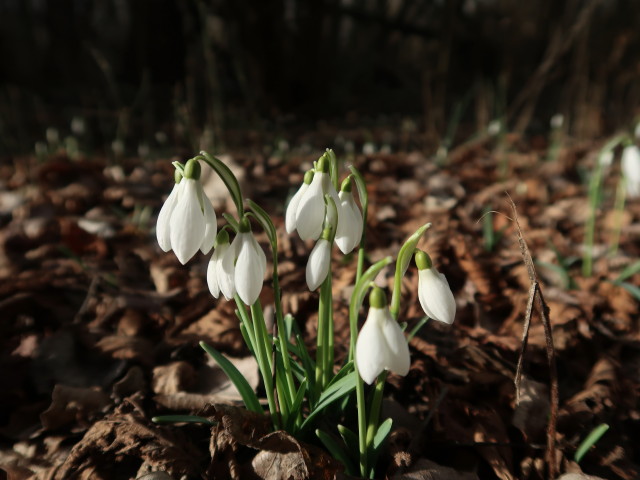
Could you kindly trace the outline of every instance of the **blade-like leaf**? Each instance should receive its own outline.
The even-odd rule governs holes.
[[[315,433],[333,457],[342,463],[345,467],[346,473],[352,475],[356,473],[352,462],[343,446],[339,445],[329,434],[318,429]]]
[[[247,381],[233,364],[215,349],[204,342],[200,342],[200,346],[214,359],[226,374],[238,390],[248,410],[258,413],[263,413],[263,410],[260,404],[257,396]]]
[[[634,275],[640,272],[640,259],[625,268],[618,276],[613,282],[621,282]]]
[[[269,239],[274,257],[275,258],[277,254],[277,235],[275,226],[266,211],[253,201],[251,199],[247,199],[248,205],[255,217],[259,222],[266,233]]]
[[[430,223],[426,223],[415,231],[405,242],[399,251],[396,266],[396,274],[397,276],[399,271],[401,278],[405,274],[414,253],[416,247],[426,230],[430,228],[432,224]]]
[[[201,151],[200,154],[202,159],[206,161],[217,173],[225,184],[236,206],[238,214],[238,218],[242,218],[244,215],[244,211],[242,201],[242,193],[237,179],[230,169],[220,160],[204,151]]]
[[[376,452],[385,441],[391,430],[393,422],[391,418],[387,418],[384,422],[382,422],[378,428],[373,440],[373,448]]]
[[[357,435],[350,429],[343,425],[340,424],[336,427],[349,451],[354,453],[359,451],[359,440]]]
[[[353,371],[336,382],[329,385],[327,389],[323,391],[317,403],[310,414],[302,425],[302,429],[311,424],[312,420],[325,408],[330,404],[338,400],[348,394],[355,389],[357,380],[355,371]]]
[[[574,458],[575,462],[579,463],[591,447],[606,433],[609,428],[609,424],[602,424],[593,429],[589,434],[581,443],[575,453]]]

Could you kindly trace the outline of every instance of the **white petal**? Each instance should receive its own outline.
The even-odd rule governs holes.
[[[431,318],[449,324],[453,323],[456,311],[456,303],[445,276],[437,271],[435,267],[427,269],[419,270],[419,281],[418,290],[420,303],[424,311]]]
[[[350,192],[345,192],[341,191],[339,195],[340,199],[341,210],[335,238],[336,243],[342,252],[346,254],[350,252],[359,244],[362,234],[363,223],[362,216],[354,201],[353,196]]]
[[[170,228],[170,217],[177,203],[180,190],[182,183],[178,184],[174,184],[172,190],[163,205],[158,216],[156,228],[156,232],[158,243],[161,249],[166,252],[171,251]]]
[[[626,183],[627,194],[631,197],[635,197],[640,196],[640,149],[634,145],[630,145],[623,150],[621,163],[621,167]]]
[[[403,376],[408,373],[410,366],[410,355],[407,340],[397,321],[392,318],[387,309],[387,314],[385,320],[382,325],[382,330],[387,346],[389,353],[387,359],[386,369]]]
[[[199,191],[199,195],[203,208],[205,224],[205,230],[204,237],[200,246],[200,249],[203,254],[207,254],[213,246],[217,232],[217,222],[216,215],[211,202],[204,192],[204,191],[200,182],[198,182]]]
[[[227,300],[231,299],[236,295],[235,278],[235,265],[239,244],[241,240],[240,234],[236,236],[228,248],[222,255],[222,259],[218,267],[218,280],[221,291]]]
[[[331,244],[325,239],[319,239],[310,254],[306,268],[306,281],[310,291],[314,291],[323,283],[327,276],[330,264]]]
[[[220,287],[218,277],[218,265],[220,262],[225,250],[228,248],[228,244],[224,244],[216,248],[208,264],[207,273],[207,281],[208,287],[213,297],[217,299],[220,293]]]
[[[234,280],[238,295],[246,305],[253,305],[258,298],[263,285],[264,273],[264,267],[266,264],[266,258],[264,262],[258,253],[254,244],[255,240],[250,232],[247,232],[238,234],[242,238],[236,264]]]
[[[296,226],[299,236],[304,240],[311,239],[316,240],[322,232],[323,223],[325,214],[324,191],[324,185],[328,183],[329,177],[327,173],[317,172],[308,188],[301,198],[296,213]]]
[[[262,271],[261,277],[263,278],[266,271],[266,255],[253,235],[251,234],[249,238],[252,246],[256,253],[256,255],[259,260],[259,266],[261,273]]]
[[[297,209],[301,199],[306,191],[308,190],[310,184],[303,183],[302,185],[294,195],[291,199],[288,206],[286,211],[285,226],[287,233],[292,233],[296,228],[296,217]]]
[[[359,375],[368,384],[372,384],[378,376],[384,369],[387,362],[387,347],[380,324],[382,319],[383,309],[370,308],[367,319],[360,331],[356,344],[355,360]]]
[[[170,219],[170,235],[171,245],[179,261],[183,264],[190,260],[200,247],[205,231],[205,222],[198,198],[196,181],[192,179],[183,179],[181,183],[186,183],[181,189],[177,204],[172,213]]]

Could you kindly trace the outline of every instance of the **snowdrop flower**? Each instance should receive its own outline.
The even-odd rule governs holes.
[[[214,252],[209,262],[207,270],[207,283],[210,291],[214,298],[218,298],[221,291],[220,284],[220,279],[224,274],[222,267],[222,260],[225,254],[230,249],[229,236],[225,229],[221,230],[216,239]],[[228,297],[225,294],[225,299],[229,300],[234,296],[232,295]]]
[[[217,231],[216,217],[211,203],[204,193],[200,180],[200,166],[197,160],[191,158],[185,166],[182,179],[174,188],[163,206],[159,215],[156,230],[159,244],[165,252],[173,249],[179,261],[184,264],[191,259],[199,249],[206,254],[211,250]]]
[[[630,145],[625,147],[622,154],[621,166],[624,177],[625,177],[627,193],[630,197],[640,197],[640,149],[635,145]]]
[[[301,239],[305,240],[310,239],[317,240],[322,232],[325,215],[325,202],[324,198],[325,194],[329,194],[335,202],[338,212],[338,225],[341,209],[340,200],[336,191],[331,182],[329,171],[329,164],[325,156],[319,159],[316,170],[309,186],[301,197],[296,212],[296,228]]]
[[[340,206],[341,210],[336,232],[335,241],[341,251],[346,254],[352,251],[359,243],[362,237],[363,225],[363,219],[353,197],[350,176],[343,182],[339,196]]]
[[[309,185],[312,181],[314,174],[313,170],[308,170],[304,176],[304,181],[302,185],[291,199],[286,211],[285,222],[285,227],[288,234],[292,233],[296,229],[297,209],[301,199],[309,187]]]
[[[263,251],[255,239],[250,229],[250,224],[246,217],[241,220],[239,232],[234,241],[237,245],[237,257],[234,274],[234,284],[238,294],[244,303],[252,306],[258,298],[263,285],[263,281],[266,270],[266,257]]]
[[[218,265],[217,263],[216,270],[219,289],[228,301],[235,296],[237,292],[235,285],[235,268],[238,249],[241,239],[237,234],[233,241],[224,251],[220,253],[220,261]]]
[[[415,260],[419,271],[418,290],[420,303],[426,315],[435,320],[450,324],[454,321],[456,310],[456,304],[452,292],[444,275],[434,267],[430,258],[424,251],[417,250],[415,254]]]
[[[331,228],[326,228],[323,232],[323,236],[318,240],[309,257],[306,269],[306,280],[309,290],[312,291],[316,290],[324,281],[328,275],[331,258],[331,252],[332,240],[326,237],[325,233],[330,236]]]
[[[159,213],[157,222],[156,231],[157,240],[160,247],[165,253],[171,250],[170,230],[169,221],[177,203],[180,188],[184,186],[182,182],[182,175],[180,171],[176,170],[175,173],[175,183],[168,197],[164,203]]]
[[[372,384],[381,372],[388,370],[403,376],[408,373],[410,366],[410,358],[407,340],[399,325],[392,317],[387,306],[386,297],[382,289],[378,287],[374,287],[370,295],[370,309],[365,323],[360,331],[356,344],[355,355],[356,366],[360,376],[368,384]]]

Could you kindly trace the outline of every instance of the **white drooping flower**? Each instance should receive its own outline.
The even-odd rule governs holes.
[[[173,250],[180,262],[184,264],[191,259],[199,249],[204,253],[208,253],[211,249],[217,232],[217,225],[215,213],[210,201],[205,195],[200,182],[200,166],[197,160],[191,158],[185,166],[182,180],[173,189],[159,214],[156,231],[159,244],[164,251]]]
[[[300,198],[296,212],[296,228],[301,239],[305,240],[310,239],[316,240],[322,232],[325,215],[325,203],[324,196],[328,191],[331,184],[329,173],[321,171],[316,171],[309,186]]]
[[[223,229],[218,235],[214,252],[208,264],[207,273],[207,283],[210,291],[214,298],[218,298],[221,291],[220,284],[220,279],[224,274],[222,267],[222,260],[225,254],[230,247],[228,233]],[[225,297],[228,301],[232,297]]]
[[[178,201],[179,191],[184,185],[181,181],[181,175],[177,183],[175,183],[168,197],[164,203],[159,213],[156,228],[156,234],[158,243],[161,249],[166,252],[171,250],[170,230],[169,221],[172,213]]]
[[[640,149],[635,145],[631,145],[624,148],[621,161],[621,167],[625,180],[627,193],[629,197],[640,197]]]
[[[388,370],[403,376],[408,373],[410,366],[410,358],[407,340],[398,323],[394,320],[389,311],[384,293],[379,287],[374,287],[370,296],[370,309],[366,320],[360,332],[356,343],[355,354],[355,362],[360,376],[368,384],[372,384],[381,372]]]
[[[415,254],[415,260],[419,270],[418,287],[419,301],[426,315],[435,320],[450,324],[454,321],[456,310],[456,303],[452,292],[444,275],[438,271],[432,264],[430,257],[424,252],[417,250]]]
[[[255,239],[250,229],[248,221],[246,218],[241,221],[240,230],[234,242],[238,241],[237,252],[237,257],[234,274],[234,282],[236,291],[244,303],[251,305],[256,302],[262,289],[264,277],[266,270],[266,257],[262,249]]]
[[[306,280],[309,290],[312,291],[316,290],[324,281],[328,275],[331,258],[331,242],[324,238],[320,238],[317,242],[310,254],[306,268]]]
[[[345,254],[351,252],[359,243],[362,237],[363,225],[363,217],[355,202],[351,188],[350,178],[348,177],[343,184],[339,195],[340,209],[335,241],[341,251]]]
[[[291,199],[287,208],[285,218],[285,227],[288,234],[292,233],[296,229],[297,209],[301,199],[308,189],[314,174],[313,170],[310,170],[305,173],[303,184],[301,186]]]
[[[216,271],[218,275],[218,283],[220,290],[227,300],[231,299],[237,294],[235,283],[235,268],[237,255],[241,239],[239,235],[236,236],[229,246],[220,256],[221,260],[217,267]]]

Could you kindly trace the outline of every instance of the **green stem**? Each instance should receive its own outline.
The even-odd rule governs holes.
[[[602,178],[602,167],[598,164],[589,184],[589,214],[585,228],[585,248],[583,256],[582,273],[584,277],[591,277],[593,269],[593,249],[595,238],[596,211],[600,198]]]
[[[333,367],[329,365],[330,360],[333,356],[331,349],[333,343],[332,338],[332,303],[331,280],[331,267],[329,267],[329,272],[326,277],[321,286],[319,298],[318,315],[317,349],[316,360],[316,388],[318,393],[322,391],[326,385],[329,374],[328,370]]]
[[[234,294],[234,299],[236,303],[238,313],[245,327],[247,335],[250,341],[250,345],[249,346],[252,351],[256,352],[256,347],[254,327],[253,323],[244,303],[240,298],[238,294]]]
[[[364,391],[364,382],[360,376],[356,365],[355,367],[357,375],[356,376],[357,381],[356,386],[356,395],[358,415],[358,426],[359,448],[359,459],[360,473],[362,477],[367,477],[367,451],[368,453],[366,438],[367,434],[366,413],[366,405]]]
[[[358,251],[357,267],[355,283],[359,281],[362,275],[364,268],[365,253],[364,246],[364,233]]]
[[[371,407],[369,415],[369,420],[367,428],[366,441],[367,449],[370,449],[378,427],[383,396],[386,379],[388,375],[388,371],[383,371],[379,376],[373,393],[373,397],[371,403]]]
[[[256,347],[256,358],[258,362],[265,386],[268,404],[274,426],[276,429],[280,429],[281,424],[275,400],[271,359],[267,347],[270,342],[267,333],[261,306],[258,299],[251,307],[251,313],[253,318],[255,330],[254,331]]]
[[[326,336],[325,343],[326,347],[325,352],[325,363],[324,368],[323,385],[325,386],[329,383],[333,375],[334,353],[334,329],[333,314],[332,291],[332,271],[330,263],[327,278],[322,286],[322,294],[324,295],[326,303],[325,310],[325,317],[326,327],[325,332]]]
[[[274,249],[272,253],[274,258],[273,267],[273,280],[274,298],[276,318],[276,324],[281,355],[285,374],[287,390],[290,404],[292,404],[296,395],[296,390],[290,360],[289,348],[288,347],[289,343],[286,337],[286,332],[281,301],[281,295],[277,265],[277,251]]]
[[[619,243],[622,226],[623,213],[626,199],[626,183],[624,177],[622,177],[619,182],[617,187],[614,208],[615,213],[613,237],[611,241],[610,253],[614,255],[617,251]]]
[[[391,314],[395,321],[397,320],[399,313],[400,309],[400,305],[402,284],[403,274],[402,270],[402,266],[397,259],[396,264],[394,280],[391,302],[389,308]]]

